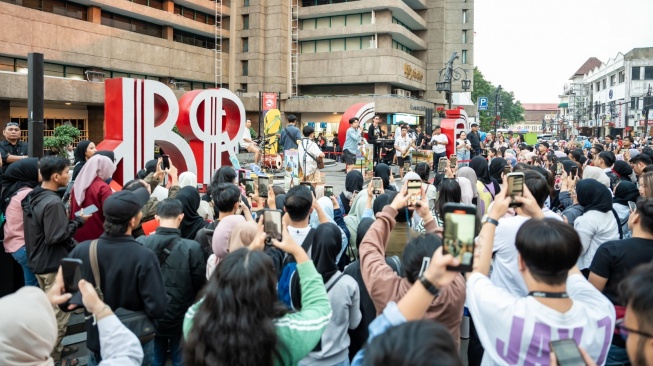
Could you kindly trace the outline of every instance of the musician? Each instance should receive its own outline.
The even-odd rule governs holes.
[[[314,134],[315,130],[313,127],[306,125],[302,130],[303,136],[298,147],[298,158],[304,174],[304,181],[313,182],[320,182],[320,177],[318,167],[318,158],[324,158],[325,155],[314,141]]]
[[[429,136],[422,132],[422,128],[419,124],[417,127],[416,125],[416,145],[418,149],[426,149],[429,144]]]
[[[435,172],[440,158],[445,157],[446,159],[446,149],[449,142],[447,136],[441,132],[441,126],[437,125],[434,128],[432,137],[430,145],[432,146],[433,154],[433,169]]]
[[[370,125],[368,129],[368,134],[367,139],[368,143],[373,144],[373,161],[376,162],[378,161],[379,152],[379,148],[380,148],[377,144],[377,139],[381,137],[381,130],[380,126],[381,118],[379,115],[374,115],[373,121]]]
[[[343,154],[346,166],[346,172],[348,172],[355,167],[356,157],[359,151],[359,147],[362,143],[362,129],[358,118],[352,117],[349,121],[350,127],[347,131],[346,135],[346,139],[343,148]]]
[[[259,165],[261,154],[260,150],[256,144],[252,139],[251,132],[251,128],[252,122],[249,118],[246,121],[246,128],[241,141],[239,143],[241,148],[251,153],[254,153],[254,164]]]
[[[407,125],[401,125],[401,135],[395,139],[395,146],[397,157],[397,161],[399,168],[400,177],[403,177],[403,166],[405,162],[411,162],[411,156],[410,154],[411,148],[416,148],[414,140],[407,134],[408,130]]]

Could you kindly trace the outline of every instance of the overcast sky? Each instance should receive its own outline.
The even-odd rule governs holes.
[[[605,63],[619,52],[625,53],[634,48],[653,47],[653,0],[475,0],[475,19],[474,62],[488,81],[514,92],[517,99],[524,103],[558,103],[558,95],[569,78],[592,55]]]

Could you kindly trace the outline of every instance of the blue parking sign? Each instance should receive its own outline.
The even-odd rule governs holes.
[[[488,97],[479,97],[477,102],[478,108],[479,111],[483,111],[488,110]]]

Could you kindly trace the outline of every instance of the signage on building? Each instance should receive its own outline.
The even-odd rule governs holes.
[[[411,104],[410,107],[411,110],[421,111],[425,111],[427,108],[426,106],[420,105]]]
[[[408,64],[404,64],[404,73],[405,77],[411,80],[415,80],[420,81],[422,80],[424,76],[422,72],[412,67]]]
[[[118,166],[113,178],[121,184],[134,178],[138,170],[143,169],[147,161],[154,159],[154,148],[155,144],[162,148],[180,172],[189,171],[197,175],[198,183],[210,184],[212,173],[223,165],[231,165],[230,161],[235,158],[239,142],[245,131],[245,108],[240,99],[228,89],[195,90],[188,92],[178,101],[172,89],[159,81],[122,78],[105,80],[105,138],[98,146],[98,150],[110,150],[114,152]],[[177,126],[181,136],[172,130]]]
[[[613,97],[613,91],[611,88],[608,93],[609,97],[609,99],[612,99]]]
[[[623,108],[625,104],[619,104],[617,111],[616,110],[617,114],[616,114],[613,119],[611,116],[611,120],[613,120],[616,128],[625,128],[626,126],[625,119],[627,111]]]
[[[275,93],[269,92],[263,92],[262,95],[263,102],[262,103],[262,110],[264,111],[268,111],[274,109],[278,109],[277,103],[278,101],[278,95],[275,91]]]
[[[479,97],[477,102],[478,110],[480,111],[484,111],[488,110],[488,97]]]

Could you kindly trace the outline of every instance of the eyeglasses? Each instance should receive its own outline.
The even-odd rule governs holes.
[[[629,335],[629,333],[632,333],[637,334],[643,337],[649,338],[653,338],[653,335],[639,330],[633,329],[626,327],[623,321],[616,323],[616,327],[618,330],[620,335],[624,341],[626,340]]]

